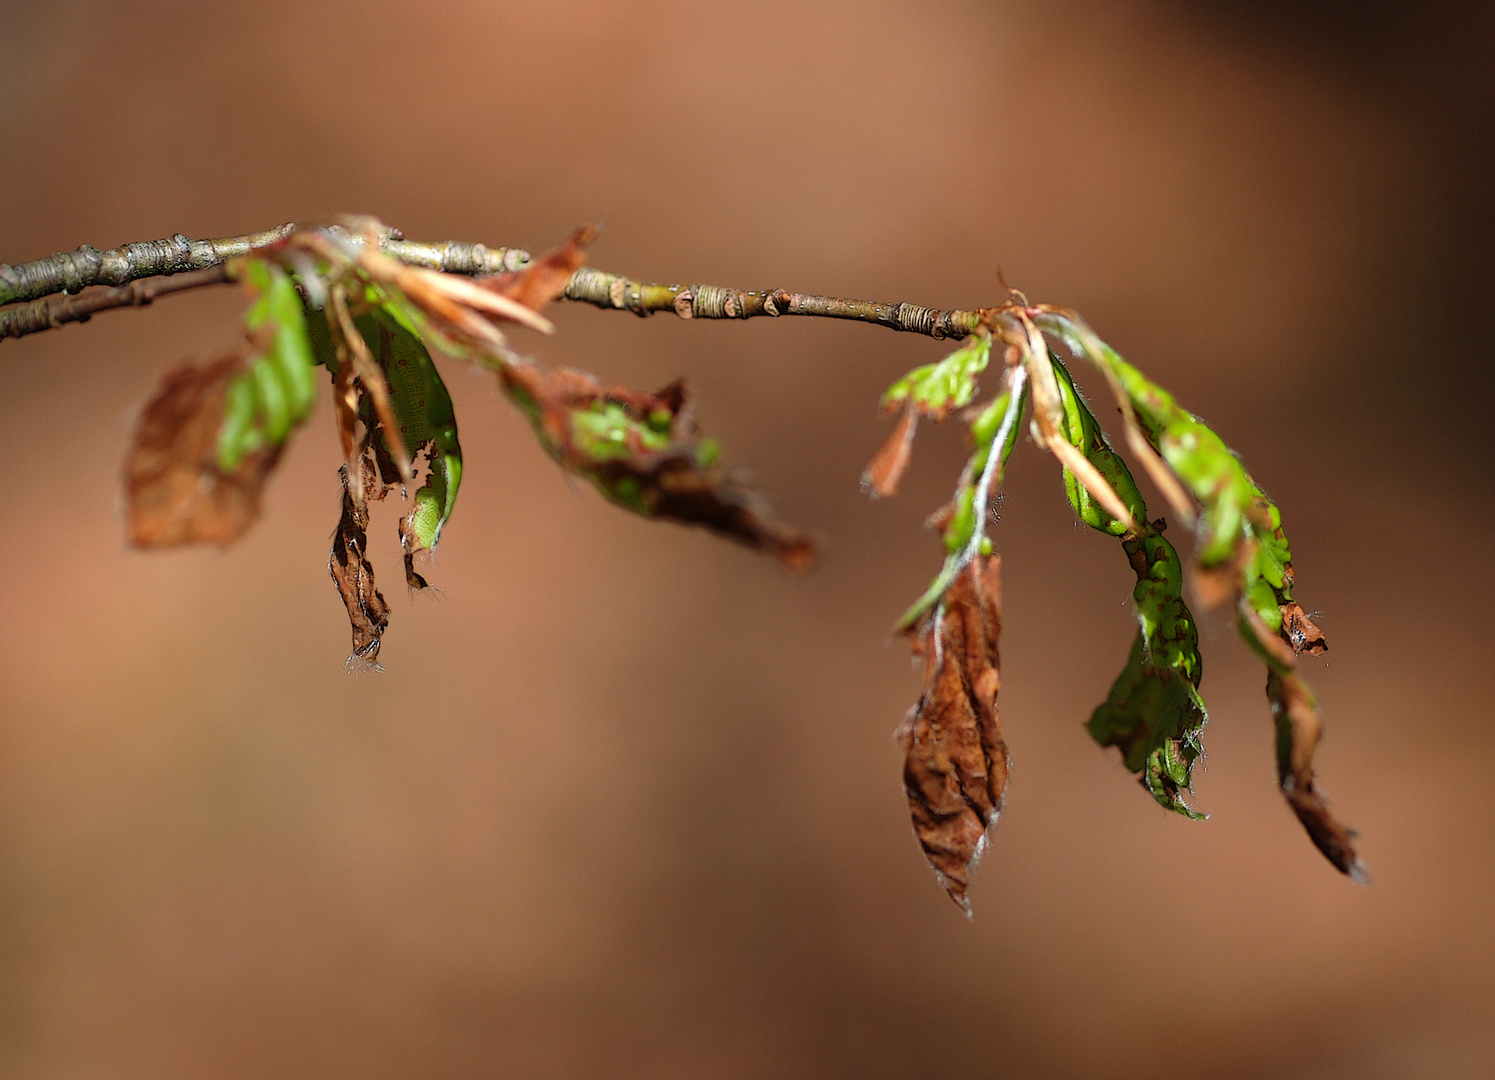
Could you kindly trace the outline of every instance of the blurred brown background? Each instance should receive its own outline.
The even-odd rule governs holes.
[[[866,327],[789,320],[713,325],[562,308],[557,338],[521,342],[544,360],[647,386],[688,374],[708,422],[786,516],[826,537],[824,567],[805,579],[701,534],[632,519],[564,480],[488,380],[447,364],[467,452],[467,483],[433,572],[444,600],[402,596],[393,504],[375,515],[375,559],[396,609],[379,677],[346,676],[347,624],[325,570],[339,457],[325,406],[292,448],[259,527],[235,549],[146,556],[122,549],[116,472],[133,415],[164,366],[233,341],[239,301],[227,289],[0,345],[12,502],[0,560],[0,1073],[17,1078],[335,1077],[1486,1077],[1495,1075],[1495,730],[1491,723],[1490,247],[1494,25],[1485,4],[1107,2],[709,4],[55,3],[0,6],[0,260],[169,235],[217,236],[345,210],[377,214],[415,237],[548,247],[580,222],[606,219],[596,264],[637,276],[968,306],[995,301],[997,268],[1034,298],[1067,303],[1231,440],[1285,510],[1306,606],[1323,610],[1332,662],[1309,665],[1329,725],[1320,778],[1362,841],[1376,884],[1355,888],[1316,854],[1276,792],[1262,673],[1219,616],[1205,626],[1208,767],[1197,784],[1205,825],[1165,815],[1081,729],[1130,647],[1130,573],[1114,545],[1074,525],[1050,457],[1021,446],[996,533],[1008,579],[1003,712],[1016,765],[1006,813],[974,886],[971,924],[944,898],[911,838],[891,733],[919,685],[888,625],[935,571],[939,548],[919,521],[946,497],[963,452],[957,431],[927,428],[900,498],[870,505],[855,478],[881,437],[875,395],[940,344]]]

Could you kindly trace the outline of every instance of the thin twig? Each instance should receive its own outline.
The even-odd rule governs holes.
[[[981,314],[973,310],[939,310],[906,303],[886,303],[794,293],[784,290],[744,291],[709,285],[661,285],[644,283],[584,266],[573,275],[564,294],[564,299],[589,303],[600,308],[631,311],[644,317],[658,311],[672,311],[681,318],[744,319],[762,316],[798,315],[836,318],[867,322],[901,331],[924,334],[936,338],[964,339],[980,325]]]
[[[162,240],[133,243],[102,252],[88,245],[17,265],[0,263],[0,304],[24,302],[57,293],[75,293],[94,285],[120,286],[142,278],[170,275],[204,269],[284,239],[299,228],[292,222],[269,230],[227,238],[193,240],[181,234]],[[398,230],[384,230],[379,248],[405,264],[467,275],[491,274],[520,269],[531,260],[527,251],[454,241],[434,242],[406,241]],[[328,230],[348,236],[347,230],[331,225]],[[361,236],[350,237],[361,244]]]
[[[100,311],[149,303],[154,297],[227,280],[221,266],[227,259],[285,240],[296,227],[287,225],[263,232],[215,240],[191,240],[179,234],[167,240],[130,244],[104,252],[88,247],[13,266],[0,263],[0,304],[31,301],[0,310],[0,338],[17,337],[89,318]],[[937,338],[964,339],[981,324],[981,313],[974,310],[940,310],[907,303],[887,303],[795,293],[784,290],[745,291],[710,285],[656,285],[586,267],[575,272],[562,297],[610,310],[627,310],[643,316],[668,310],[685,319],[736,319],[788,315],[826,317],[865,322]],[[384,253],[408,265],[458,274],[481,276],[518,270],[532,261],[528,251],[455,241],[425,242],[405,240],[391,229],[378,245]],[[77,296],[42,298],[56,292],[73,293],[93,285],[115,286]],[[360,237],[334,225],[328,229],[361,244]]]
[[[91,291],[79,296],[52,296],[0,310],[0,338],[17,337],[58,327],[71,322],[85,322],[98,312],[124,307],[149,305],[156,297],[231,281],[226,272],[226,264],[220,264],[170,277],[158,277],[135,281],[127,285]]]

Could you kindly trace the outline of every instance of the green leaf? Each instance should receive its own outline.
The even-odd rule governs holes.
[[[234,267],[237,276],[255,296],[245,315],[246,334],[259,350],[250,358],[247,369],[234,377],[226,390],[224,420],[218,431],[217,458],[221,472],[232,472],[247,454],[266,445],[280,445],[309,414],[315,401],[314,355],[301,298],[287,272],[263,258],[245,258]]]
[[[656,422],[634,418],[620,402],[599,399],[570,413],[573,449],[595,464],[630,458],[640,450],[660,452],[670,448],[671,438],[667,427],[662,431]]]
[[[1162,806],[1193,819],[1204,817],[1184,801],[1183,794],[1191,789],[1191,767],[1203,754],[1201,738],[1208,713],[1197,689],[1202,670],[1197,629],[1181,594],[1182,568],[1175,550],[1161,535],[1123,541],[1128,554],[1139,567],[1139,578],[1133,593],[1140,628],[1127,664],[1113,685],[1106,701],[1095,710],[1086,728],[1100,745],[1119,747],[1125,765]]]
[[[371,288],[370,299],[378,303],[371,313],[355,318],[355,325],[368,341],[383,367],[390,391],[392,408],[406,445],[414,455],[423,447],[428,449],[429,473],[425,484],[415,493],[413,510],[402,525],[402,534],[407,534],[407,558],[420,548],[434,549],[452,513],[462,477],[463,459],[452,402],[437,367],[400,303]]]
[[[1062,431],[1068,441],[1086,456],[1124,503],[1136,522],[1146,522],[1145,503],[1128,468],[1112,449],[1096,419],[1076,387],[1068,370],[1058,357],[1050,356],[1064,412]],[[1063,473],[1067,496],[1081,521],[1099,531],[1119,537],[1126,533],[1126,524],[1113,517],[1094,499],[1088,488],[1066,468]]]
[[[922,415],[942,421],[953,409],[965,407],[975,398],[976,378],[987,366],[991,350],[991,337],[984,332],[970,336],[962,346],[939,362],[915,368],[891,386],[882,397],[882,407],[887,411],[909,403]]]
[[[953,500],[947,507],[940,528],[947,557],[939,573],[922,595],[904,612],[895,625],[895,632],[904,632],[915,626],[924,615],[935,607],[969,560],[972,543],[976,541],[981,554],[989,554],[990,546],[984,535],[985,521],[978,521],[975,505],[978,485],[994,451],[1000,454],[990,481],[989,496],[996,493],[1007,461],[1015,445],[1028,395],[1026,383],[1015,403],[1009,390],[994,399],[971,420],[969,429],[975,448],[963,471]],[[995,446],[998,436],[1002,436],[1001,447]]]
[[[462,465],[460,456],[433,454],[430,459],[429,472],[426,482],[416,493],[410,519],[410,533],[423,549],[434,549],[439,541],[441,530],[451,515],[457,489],[460,483]]]
[[[335,375],[337,370],[335,347],[327,323],[327,318],[324,310],[308,308],[305,312],[305,319],[308,332],[308,339],[312,349],[313,363],[326,369],[330,374]]]
[[[1064,411],[1063,434],[1091,462],[1121,498],[1144,533],[1134,535],[1093,500],[1087,488],[1066,469],[1064,475],[1067,495],[1080,520],[1098,531],[1119,537],[1138,578],[1132,594],[1140,629],[1125,668],[1114,683],[1106,702],[1095,710],[1087,726],[1092,737],[1101,745],[1120,748],[1125,765],[1163,807],[1194,819],[1203,817],[1182,798],[1191,789],[1192,764],[1203,754],[1201,735],[1208,714],[1197,689],[1202,670],[1197,629],[1182,596],[1182,566],[1172,545],[1148,523],[1145,503],[1125,462],[1112,450],[1099,424],[1062,362],[1051,356]]]
[[[1069,347],[1099,367],[1129,403],[1141,431],[1202,508],[1196,528],[1197,562],[1206,569],[1226,567],[1236,559],[1242,547],[1272,529],[1262,494],[1228,446],[1207,424],[1181,407],[1170,392],[1152,382],[1074,317],[1053,313],[1040,317],[1040,324],[1064,340]]]
[[[1107,364],[1132,402],[1139,424],[1167,464],[1199,502],[1202,509],[1198,527],[1198,560],[1205,568],[1229,562],[1240,543],[1252,537],[1252,509],[1260,493],[1230,448],[1208,425],[1179,406],[1171,394],[1144,376],[1108,347],[1103,349]]]

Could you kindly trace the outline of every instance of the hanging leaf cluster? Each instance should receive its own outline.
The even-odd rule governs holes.
[[[582,228],[565,244],[519,270],[476,280],[402,263],[378,250],[388,231],[370,219],[344,219],[338,227],[297,229],[227,265],[249,299],[243,344],[211,364],[182,366],[167,375],[143,412],[123,468],[130,538],[139,547],[232,542],[256,521],[265,484],[289,439],[314,410],[319,367],[330,384],[333,418],[342,451],[340,513],[329,561],[329,572],[346,607],[353,638],[349,669],[376,668],[391,611],[377,583],[369,548],[370,506],[397,490],[409,506],[397,525],[406,586],[416,592],[429,587],[416,563],[435,550],[454,511],[463,475],[463,457],[452,401],[432,356],[432,350],[494,370],[502,391],[530,417],[543,448],[567,470],[590,481],[610,500],[641,515],[703,526],[803,569],[815,560],[810,536],[777,520],[764,500],[732,479],[719,464],[720,446],[701,431],[682,381],[655,393],[603,388],[593,377],[574,371],[543,372],[511,350],[506,332],[516,326],[550,334],[554,327],[541,313],[583,264],[594,230]]]
[[[1323,634],[1292,596],[1293,568],[1280,514],[1219,436],[1104,344],[1073,311],[1029,303],[1016,293],[1008,303],[982,311],[980,330],[943,361],[915,369],[893,384],[882,398],[884,411],[899,413],[898,424],[862,475],[864,487],[874,496],[892,495],[909,464],[915,427],[921,417],[940,421],[960,409],[973,449],[950,502],[929,519],[943,539],[946,560],[931,585],[896,623],[925,667],[925,691],[898,733],[905,755],[905,788],[915,832],[929,862],[951,898],[969,912],[967,881],[999,813],[1009,763],[997,716],[999,587],[988,529],[992,499],[1026,410],[1034,439],[1059,458],[1068,501],[1082,523],[1117,539],[1137,579],[1131,594],[1139,628],[1126,665],[1085,726],[1097,744],[1119,749],[1124,765],[1161,806],[1194,820],[1205,816],[1191,805],[1193,766],[1204,756],[1202,734],[1209,715],[1199,690],[1202,673],[1198,628],[1184,596],[1185,566],[1165,534],[1166,519],[1152,520],[1130,469],[1111,443],[1050,340],[1097,367],[1118,402],[1128,446],[1193,536],[1192,591],[1203,604],[1234,604],[1240,633],[1267,665],[1267,694],[1276,729],[1278,779],[1285,798],[1319,849],[1342,872],[1361,882],[1367,878],[1349,830],[1332,815],[1316,785],[1311,759],[1321,731],[1316,701],[1297,671],[1297,656],[1327,649]],[[1005,360],[990,404],[971,406],[992,352],[1000,346]]]

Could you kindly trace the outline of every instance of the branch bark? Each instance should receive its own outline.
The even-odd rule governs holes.
[[[194,241],[181,234],[161,240],[128,244],[102,252],[88,245],[18,265],[0,264],[0,304],[23,302],[58,293],[76,293],[92,285],[119,286],[143,278],[205,269],[283,239],[298,228],[293,222],[269,230],[227,238]],[[531,260],[526,251],[456,241],[414,242],[405,240],[398,230],[386,230],[380,249],[407,264],[467,275],[492,274],[520,269]]]
[[[58,327],[71,322],[86,322],[97,312],[124,307],[148,305],[158,296],[229,282],[224,262],[204,269],[183,273],[173,277],[157,277],[134,281],[127,285],[93,290],[77,296],[51,296],[0,310],[0,338],[17,337]]]
[[[129,244],[103,252],[88,246],[19,265],[0,264],[0,304],[15,305],[0,309],[0,338],[21,336],[85,320],[103,310],[149,304],[155,297],[227,281],[222,266],[227,260],[282,240],[297,227],[289,224],[262,232],[211,240],[191,240],[180,234],[165,240]],[[782,289],[747,291],[711,285],[658,285],[583,266],[572,277],[562,297],[608,310],[628,310],[642,316],[668,310],[685,319],[740,319],[796,315],[860,321],[935,338],[963,339],[981,324],[979,310],[942,310],[906,303],[887,303],[795,293]],[[409,241],[391,229],[380,243],[381,251],[407,264],[457,274],[480,276],[518,270],[532,261],[528,251],[456,241],[430,242]],[[76,296],[68,295],[99,284],[112,287]]]
[[[764,316],[801,315],[855,320],[938,338],[964,338],[980,324],[980,313],[973,310],[939,310],[906,303],[886,303],[794,293],[781,289],[758,291],[735,290],[711,285],[660,285],[644,283],[585,266],[574,273],[563,298],[588,303],[604,309],[628,310],[645,317],[657,311],[672,311],[681,318],[742,319]]]

